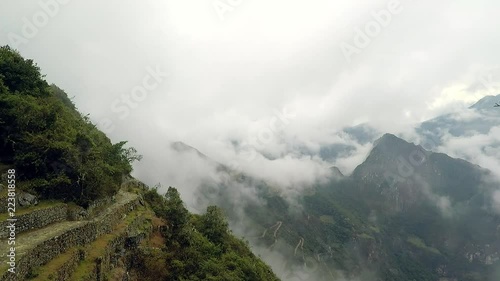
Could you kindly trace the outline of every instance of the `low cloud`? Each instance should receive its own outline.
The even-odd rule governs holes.
[[[484,134],[475,132],[462,136],[454,136],[448,133],[442,137],[443,144],[438,147],[439,151],[447,154],[453,157],[464,159],[478,165],[491,171],[496,178],[500,180],[500,126],[497,126],[490,129],[488,133]]]

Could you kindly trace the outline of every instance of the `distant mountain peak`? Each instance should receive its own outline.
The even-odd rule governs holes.
[[[395,135],[389,133],[385,133],[385,134],[374,142],[374,148],[381,148],[384,150],[396,151],[402,149],[413,149],[419,147],[413,143],[410,143],[401,138],[400,138]]]
[[[330,167],[330,169],[334,177],[341,178],[345,177],[344,176],[344,175],[340,170],[338,167],[334,166],[331,166],[333,167]]]
[[[378,139],[374,142],[374,146],[376,146],[380,143],[391,142],[402,142],[406,143],[407,142],[402,139],[397,137],[396,135],[388,133],[385,133]]]
[[[180,141],[175,141],[177,142],[172,142],[170,146],[174,150],[181,153],[192,152],[196,153],[196,154],[202,158],[207,159],[208,159],[208,157],[195,148],[185,143]]]
[[[430,153],[420,146],[406,141],[392,134],[387,133],[374,142],[374,146],[366,159],[363,163],[356,167],[352,174],[353,178],[364,178],[379,183],[384,180],[384,176],[387,172],[396,173],[400,167],[401,159],[406,159],[403,161],[408,161],[410,155],[429,155]]]
[[[175,141],[177,142],[172,142],[171,145],[172,148],[177,151],[182,151],[195,150],[197,150],[183,142],[179,141]]]
[[[486,96],[480,99],[480,100],[470,107],[472,109],[493,109],[495,104],[500,102],[500,94],[495,96],[492,95]]]

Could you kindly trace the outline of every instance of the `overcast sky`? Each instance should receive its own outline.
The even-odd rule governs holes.
[[[16,47],[22,55],[36,61],[49,81],[64,89],[74,101],[81,112],[86,113],[115,141],[127,140],[145,156],[135,173],[149,184],[161,181],[166,185],[185,184],[194,171],[210,169],[178,158],[167,148],[170,141],[182,141],[197,148],[210,157],[225,164],[236,162],[243,168],[284,185],[302,184],[324,175],[331,163],[297,154],[297,146],[314,150],[339,140],[335,132],[344,127],[368,122],[382,132],[398,133],[412,130],[414,124],[441,114],[462,109],[484,96],[498,93],[498,75],[500,40],[498,29],[500,25],[500,2],[493,0],[446,0],[440,1],[354,0],[215,0],[139,1],[1,0],[0,5],[0,44]],[[337,163],[347,172],[362,161],[372,146],[358,145],[357,153]],[[464,143],[454,139],[454,149]],[[260,154],[252,155],[252,149],[258,150]]]

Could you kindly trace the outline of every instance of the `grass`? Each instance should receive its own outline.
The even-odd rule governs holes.
[[[357,235],[359,238],[364,239],[374,240],[376,239],[372,236],[365,233],[364,233]]]
[[[412,236],[407,239],[407,240],[409,243],[418,248],[431,252],[435,254],[441,254],[439,250],[435,248],[427,246],[423,240],[417,237],[413,236]]]
[[[326,224],[334,224],[335,222],[333,217],[328,215],[323,215],[319,217],[320,221]]]
[[[96,259],[104,255],[107,247],[110,242],[121,235],[123,235],[128,225],[136,218],[140,216],[148,215],[148,212],[144,210],[144,207],[142,207],[133,212],[128,214],[126,218],[119,224],[115,228],[111,233],[103,235],[96,240],[87,247],[87,255],[84,261],[82,261],[75,271],[70,280],[81,280],[88,276],[94,269]]]
[[[161,219],[155,216],[153,212],[150,215],[153,228],[153,232],[152,232],[150,237],[149,240],[144,240],[143,243],[147,246],[158,248],[162,248],[165,244],[165,240],[158,229],[159,226],[164,226],[165,222]]]
[[[40,267],[34,272],[39,273],[37,277],[30,280],[36,281],[54,280],[55,276],[56,271],[70,259],[74,256],[77,255],[80,249],[79,247],[73,247],[68,250],[57,257],[42,267]]]
[[[72,247],[52,260],[47,264],[33,270],[32,278],[29,280],[53,280],[56,276],[56,272],[71,258],[80,251],[85,248],[86,253],[85,258],[77,266],[70,280],[81,280],[86,278],[94,270],[96,258],[103,256],[110,242],[121,235],[125,235],[125,232],[131,223],[138,217],[144,217],[145,221],[137,226],[138,231],[148,230],[154,220],[154,225],[160,225],[164,223],[161,220],[154,217],[154,213],[145,207],[140,206],[130,213],[114,227],[113,232],[103,235],[88,245],[84,248],[80,246]],[[21,213],[27,213],[36,210],[55,206],[65,203],[54,201],[42,201],[39,205],[24,209]],[[1,272],[6,272],[8,265],[5,263],[0,263]]]

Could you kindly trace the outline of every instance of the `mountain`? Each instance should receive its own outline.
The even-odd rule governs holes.
[[[468,136],[472,134],[488,134],[492,128],[500,124],[500,109],[493,107],[495,103],[500,102],[500,95],[495,96],[486,96],[464,111],[447,114],[440,116],[424,122],[416,127],[416,132],[430,140],[429,143],[432,148],[443,144],[443,140],[449,137],[461,137]]]
[[[489,171],[460,159],[454,159],[444,154],[427,151],[421,147],[404,141],[392,135],[385,135],[377,141],[365,162],[358,166],[351,177],[362,192],[352,194],[366,205],[372,214],[377,214],[379,227],[388,230],[392,239],[398,239],[423,250],[419,253],[409,247],[405,249],[411,253],[411,262],[425,265],[416,280],[425,280],[424,275],[435,276],[428,280],[441,280],[437,278],[449,278],[459,280],[494,280],[498,279],[499,241],[500,218],[495,209],[495,202],[490,199],[498,189],[498,185],[488,182]],[[385,245],[388,253],[397,253],[400,249],[401,245]]]
[[[331,167],[330,169],[332,172],[333,177],[342,178],[344,177],[344,175],[340,170],[339,168],[334,166],[335,167]]]
[[[55,85],[49,86],[33,61],[26,59],[8,46],[0,47],[0,163],[0,193],[2,225],[0,233],[2,256],[0,280],[145,280],[239,280],[243,281],[279,280],[268,265],[252,253],[246,242],[231,234],[226,218],[221,209],[215,206],[208,206],[202,214],[191,214],[185,207],[176,188],[170,186],[165,194],[158,194],[158,187],[151,188],[130,176],[133,161],[142,159],[134,148],[125,146],[126,141],[113,144],[108,137],[93,124],[88,116],[80,113],[64,91]],[[173,143],[171,148],[180,153],[188,153],[210,160],[194,148],[182,143]],[[2,184],[10,181],[7,188]],[[9,222],[10,217],[16,218]]]
[[[415,124],[415,129],[416,133],[426,140],[426,148],[431,149],[436,149],[451,137],[466,137],[472,134],[488,134],[492,129],[500,124],[500,109],[493,106],[500,101],[500,94],[496,96],[488,96],[484,97],[467,109],[442,115],[436,117],[421,123]],[[310,149],[304,146],[298,149],[302,155],[318,156],[323,160],[327,162],[332,163],[341,158],[347,157],[351,154],[356,152],[357,146],[364,145],[375,142],[383,133],[374,128],[368,123],[364,123],[355,126],[345,127],[338,131],[335,135],[337,140],[332,143],[321,143],[318,151]]]
[[[362,144],[373,142],[381,133],[379,132],[368,124],[364,123],[364,124],[357,125],[352,127],[347,127],[343,129],[343,131],[359,143]]]
[[[499,249],[500,228],[499,207],[496,201],[499,184],[491,182],[491,172],[470,162],[432,151],[449,136],[462,137],[474,134],[488,134],[492,128],[500,124],[498,109],[492,106],[498,96],[484,98],[467,110],[437,117],[418,126],[416,131],[430,140],[423,146],[408,142],[392,134],[382,135],[367,125],[345,128],[342,133],[345,138],[362,144],[373,143],[373,147],[365,160],[356,167],[350,176],[343,176],[339,169],[333,166],[331,180],[304,188],[304,192],[292,197],[281,189],[241,171],[236,172],[227,167],[219,171],[224,181],[205,182],[200,188],[201,203],[219,205],[229,214],[230,224],[235,233],[248,239],[255,250],[286,280],[334,280],[343,278],[357,280],[498,280],[500,276]],[[307,155],[319,155],[324,161],[332,161],[353,151],[356,147],[349,142],[321,146],[318,152],[300,150]],[[276,266],[276,254],[282,261]]]
[[[209,158],[198,150],[193,147],[186,144],[182,142],[178,141],[176,142],[172,142],[171,144],[171,148],[176,151],[180,153],[193,153],[197,155],[201,158],[205,159],[209,159]]]
[[[426,185],[440,188],[435,190],[439,195],[448,196],[454,199],[466,200],[473,194],[477,192],[482,183],[482,179],[487,176],[489,172],[477,166],[460,159],[454,159],[442,153],[433,153],[424,149],[423,147],[410,143],[404,141],[391,134],[386,134],[376,141],[373,149],[365,161],[354,170],[352,178],[380,186],[384,182],[392,187],[400,185],[415,185],[417,189],[424,189],[423,185]]]
[[[340,158],[343,158],[356,151],[358,145],[363,145],[371,143],[379,137],[382,134],[369,125],[364,123],[359,125],[342,128],[340,131],[334,134],[336,142],[330,143],[321,143],[319,146],[319,150],[313,150],[306,147],[305,145],[296,149],[301,155],[318,156],[324,161],[331,163]]]
[[[211,199],[225,209],[230,216],[231,224],[237,233],[248,238],[256,251],[272,256],[278,253],[284,257],[279,267],[282,271],[280,276],[287,280],[334,280],[342,278],[351,278],[355,280],[486,280],[491,281],[499,279],[500,219],[493,197],[499,186],[488,182],[489,171],[466,161],[430,151],[390,134],[385,134],[374,142],[374,146],[364,162],[359,165],[350,177],[333,177],[328,183],[319,183],[309,188],[294,200],[285,199],[285,195],[263,181],[246,176],[227,181],[211,187]],[[233,201],[235,186],[252,190],[258,197],[250,200],[240,196],[237,202]]]
[[[469,108],[472,108],[470,109],[483,110],[496,110],[494,107],[495,104],[500,102],[500,94],[495,96],[492,95],[486,96],[481,99]]]

